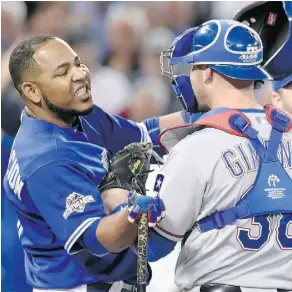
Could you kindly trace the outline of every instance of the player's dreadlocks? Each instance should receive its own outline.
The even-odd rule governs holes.
[[[21,93],[21,81],[24,73],[29,72],[34,72],[37,68],[37,64],[33,56],[38,49],[45,44],[50,40],[58,38],[56,36],[48,35],[37,35],[25,40],[18,45],[13,51],[10,57],[9,64],[9,69],[12,80],[16,89]]]

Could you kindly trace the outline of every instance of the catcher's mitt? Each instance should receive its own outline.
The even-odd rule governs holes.
[[[145,143],[133,143],[128,145],[123,149],[116,153],[110,163],[108,173],[105,177],[101,183],[99,187],[99,191],[102,192],[108,189],[115,188],[120,188],[128,190],[134,190],[139,193],[145,195],[146,191],[145,187],[147,178],[150,171],[150,162],[151,154],[149,150],[151,149],[152,145],[151,143]]]

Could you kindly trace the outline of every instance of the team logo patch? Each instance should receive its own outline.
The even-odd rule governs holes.
[[[64,213],[63,214],[64,219],[66,220],[69,216],[71,213],[75,212],[82,213],[84,210],[87,203],[90,203],[95,201],[91,194],[90,195],[84,196],[77,193],[73,192],[66,198],[66,209]]]
[[[268,182],[269,188],[265,188],[264,190],[269,198],[273,199],[281,199],[286,196],[285,195],[286,188],[280,187],[278,186],[280,182],[280,180],[277,175],[273,174],[270,174],[268,178]]]
[[[157,175],[154,186],[154,192],[155,192],[159,193],[163,182],[164,180],[164,175],[162,174],[157,174]]]
[[[275,175],[273,174],[269,176],[268,179],[268,183],[270,187],[276,187],[276,183],[279,183],[280,181],[280,179]]]

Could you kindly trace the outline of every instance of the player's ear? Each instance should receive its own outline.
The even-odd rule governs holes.
[[[39,88],[35,83],[31,82],[23,82],[21,85],[21,91],[24,96],[29,99],[34,103],[38,103],[41,102],[41,98],[42,98],[41,92]]]
[[[281,95],[277,92],[273,91],[271,95],[271,103],[275,106],[281,108],[282,108],[282,99]]]
[[[203,82],[206,83],[211,83],[213,80],[214,75],[213,74],[213,70],[211,68],[207,67],[206,68],[203,72],[204,72],[203,75]]]

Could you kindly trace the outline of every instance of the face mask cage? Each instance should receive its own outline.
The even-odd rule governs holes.
[[[173,50],[171,47],[170,49],[162,51],[160,58],[160,63],[162,75],[167,78],[173,81],[174,79],[174,74],[173,65],[170,64],[170,60],[172,56],[173,52]]]

